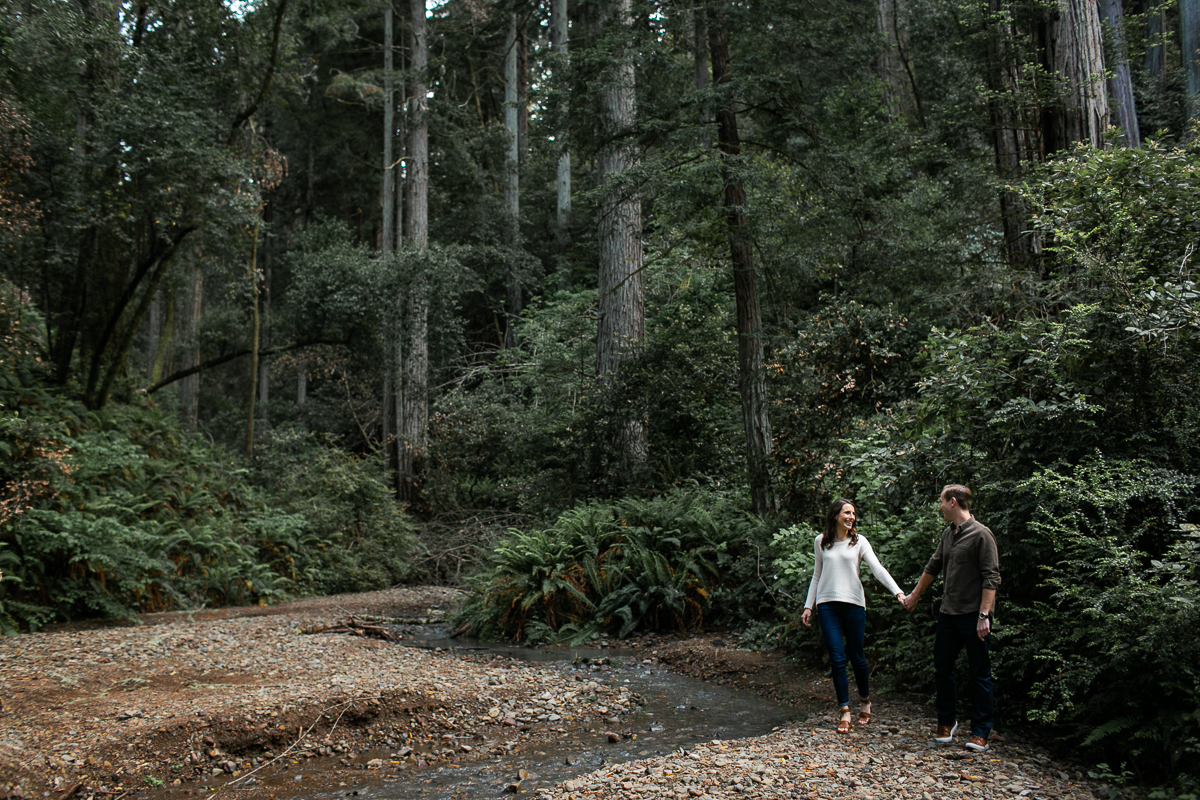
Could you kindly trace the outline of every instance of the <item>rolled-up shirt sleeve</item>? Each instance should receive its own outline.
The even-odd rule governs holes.
[[[1001,576],[999,570],[999,563],[998,548],[993,535],[982,536],[979,545],[979,568],[982,581],[982,590],[998,590],[1001,584]]]

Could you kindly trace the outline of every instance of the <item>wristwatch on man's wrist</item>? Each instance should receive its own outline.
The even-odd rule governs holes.
[[[988,619],[989,615],[986,613],[980,612],[979,615],[979,619],[981,620]]]

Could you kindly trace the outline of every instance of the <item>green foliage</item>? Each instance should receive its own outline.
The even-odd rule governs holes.
[[[829,451],[843,449],[840,440],[862,425],[865,418],[888,413],[902,399],[914,374],[911,354],[917,347],[917,334],[907,320],[893,308],[872,308],[855,301],[832,304],[805,316],[775,358],[772,389],[775,394],[774,432],[783,461],[780,480],[788,510],[799,516],[823,505],[844,486],[845,462]]]
[[[1022,193],[1034,211],[1032,222],[1049,235],[1062,270],[1086,269],[1099,283],[1098,290],[1128,292],[1138,276],[1170,274],[1187,265],[1200,227],[1200,215],[1193,202],[1200,189],[1200,156],[1193,152],[1148,141],[1142,149],[1077,147],[1068,155],[1050,163],[1026,180]]]
[[[278,512],[290,514],[304,522],[286,540],[273,539],[268,561],[275,571],[302,583],[316,594],[330,594],[387,588],[413,576],[419,548],[412,525],[383,480],[384,466],[377,457],[359,457],[320,441],[314,435],[293,427],[281,427],[266,434],[257,457],[257,481],[266,487]]]
[[[459,618],[484,636],[522,641],[582,641],[607,632],[623,638],[635,630],[686,629],[701,626],[714,608],[713,594],[722,584],[739,545],[761,525],[708,492],[682,492],[647,500],[626,499],[610,504],[581,505],[561,515],[549,529],[513,532],[495,544],[487,565],[475,582]]]
[[[1072,469],[1042,470],[1017,488],[1038,500],[1038,514],[1030,521],[1030,533],[1036,537],[1043,553],[1039,592],[1008,612],[1021,623],[1006,635],[1005,660],[1013,690],[1024,690],[1027,718],[1054,726],[1061,735],[1096,760],[1127,759],[1141,770],[1152,766],[1175,773],[1190,770],[1200,756],[1200,643],[1193,632],[1200,621],[1200,538],[1194,524],[1183,521],[1196,516],[1200,506],[1195,493],[1200,479],[1138,461],[1116,461],[1097,456]]]
[[[270,602],[294,594],[388,587],[411,573],[416,544],[411,529],[379,477],[383,469],[303,435],[273,434],[264,460],[274,471],[260,476],[272,491],[269,495],[252,483],[250,472],[196,435],[182,432],[173,414],[152,405],[115,405],[102,413],[87,413],[79,403],[41,385],[44,372],[23,331],[37,321],[22,318],[5,304],[9,295],[0,293],[0,331],[6,335],[0,359],[0,445],[7,456],[0,461],[0,626],[6,633],[21,628],[35,629],[53,621],[178,608]]]

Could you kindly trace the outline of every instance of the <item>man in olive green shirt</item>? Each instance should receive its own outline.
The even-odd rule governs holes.
[[[945,572],[944,592],[938,618],[934,651],[938,722],[935,732],[935,741],[951,743],[957,727],[957,702],[954,666],[960,652],[966,648],[971,678],[971,736],[965,747],[980,752],[987,750],[992,727],[993,703],[988,645],[996,593],[1000,585],[998,550],[992,532],[970,514],[971,492],[966,486],[951,484],[943,489],[939,498],[941,515],[949,524],[913,592],[902,601],[909,611],[914,609],[920,596],[940,573]]]

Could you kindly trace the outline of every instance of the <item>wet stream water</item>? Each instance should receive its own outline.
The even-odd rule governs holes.
[[[795,717],[795,711],[744,692],[672,674],[625,651],[556,648],[538,649],[485,646],[454,640],[427,639],[413,644],[557,663],[561,669],[593,681],[625,687],[643,697],[642,711],[614,727],[628,735],[613,743],[596,728],[597,723],[558,723],[566,731],[551,741],[529,743],[504,754],[471,759],[465,763],[404,768],[397,773],[388,770],[333,773],[316,760],[261,778],[261,796],[279,799],[358,797],[382,800],[473,800],[512,794],[532,796],[537,789],[594,771],[604,765],[663,755],[706,741],[736,739],[764,734]],[[377,758],[397,763],[393,753],[378,751],[361,754],[357,760]]]

